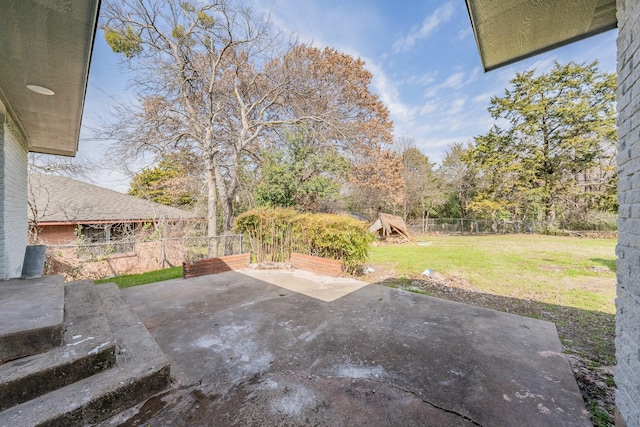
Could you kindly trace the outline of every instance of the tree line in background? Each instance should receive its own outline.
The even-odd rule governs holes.
[[[477,136],[468,144],[457,143],[451,146],[442,162],[437,168],[429,163],[428,158],[412,147],[402,152],[405,171],[405,190],[403,214],[405,218],[432,215],[447,218],[455,218],[536,222],[552,228],[587,229],[614,227],[617,210],[615,75],[600,72],[595,62],[587,65],[571,63],[564,65],[556,63],[548,73],[537,75],[532,71],[516,75],[502,97],[492,97],[488,110],[497,123],[486,134]]]
[[[105,138],[120,141],[121,155],[129,157],[152,152],[157,165],[135,174],[129,193],[165,204],[199,209],[208,220],[208,235],[231,231],[233,217],[254,207],[290,207],[309,212],[358,212],[371,220],[380,211],[401,215],[407,220],[435,217],[546,222],[551,227],[590,229],[601,216],[616,213],[615,75],[599,72],[597,64],[555,64],[548,73],[535,75],[534,70],[516,75],[503,96],[491,98],[489,110],[496,123],[486,134],[450,146],[442,162],[437,166],[416,145],[412,138],[400,138],[391,149],[393,127],[387,108],[369,88],[372,77],[361,60],[332,49],[305,46],[275,33],[269,21],[228,0],[211,4],[171,1],[159,5],[140,0],[108,0],[103,8],[102,26],[109,44],[135,72],[133,84],[141,101],[135,105],[120,105],[117,121],[103,130]]]

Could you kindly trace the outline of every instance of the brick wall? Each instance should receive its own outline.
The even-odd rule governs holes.
[[[185,279],[235,270],[248,267],[250,260],[250,253],[235,255],[199,260],[193,263],[183,262],[183,276]]]
[[[0,149],[0,219],[1,223],[0,232],[0,280],[5,279],[20,277],[28,237],[27,208],[27,144],[21,133],[6,112],[4,105],[0,104],[0,124],[2,128],[0,135],[2,142]]]
[[[618,262],[616,351],[617,365],[615,378],[617,386],[616,404],[617,408],[617,425],[640,426],[640,36],[640,0],[617,0],[617,9],[619,34],[617,42],[618,56],[618,85],[617,98],[618,120],[619,232],[619,239],[617,249]]]
[[[46,225],[44,226],[40,226],[40,230],[39,239],[42,244],[51,245],[73,244],[77,241],[76,230],[76,225]]]
[[[0,146],[0,280],[7,279],[6,272],[5,241],[5,230],[4,216],[5,218],[4,209],[5,185],[4,170],[5,132],[5,128],[4,124],[6,111],[2,102],[0,102],[0,142],[2,143]]]
[[[336,260],[314,256],[307,255],[296,253],[292,253],[290,262],[292,268],[301,269],[313,272],[319,274],[337,277],[342,274],[342,266],[341,262]]]

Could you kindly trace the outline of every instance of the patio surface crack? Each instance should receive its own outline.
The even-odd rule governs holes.
[[[375,382],[389,386],[410,394],[414,396],[425,403],[437,409],[457,416],[470,422],[476,426],[483,427],[481,424],[470,417],[460,413],[451,409],[446,408],[428,400],[426,398],[412,390],[408,390],[398,385],[382,381],[377,380],[369,379],[370,381]]]

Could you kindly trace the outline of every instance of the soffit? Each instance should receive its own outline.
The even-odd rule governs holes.
[[[617,24],[615,0],[466,0],[467,6],[484,69],[488,71],[590,36],[615,28]]]
[[[2,0],[0,19],[0,44],[2,51],[0,62],[0,98],[26,135],[29,151],[70,156],[75,156],[77,149],[91,54],[100,0]],[[28,84],[43,86],[56,92],[53,96],[40,95],[27,89]]]

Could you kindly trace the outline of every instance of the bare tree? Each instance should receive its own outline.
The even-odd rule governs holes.
[[[421,219],[423,231],[425,231],[428,220],[435,207],[440,205],[445,201],[439,176],[434,172],[433,168],[434,164],[430,162],[429,157],[421,152],[416,146],[414,140],[410,138],[404,138],[399,141],[403,166],[403,179],[404,183],[403,202],[403,216],[406,222],[409,218],[415,219],[419,218]]]
[[[218,228],[216,210],[219,201],[222,208],[222,231],[230,231],[232,224],[234,199],[239,187],[242,156],[257,156],[261,146],[273,141],[276,128],[301,123],[313,123],[331,143],[341,142],[346,147],[366,147],[373,154],[380,143],[391,140],[391,126],[386,109],[368,90],[371,75],[364,70],[362,61],[334,51],[296,46],[273,32],[267,20],[227,0],[206,4],[195,1],[170,1],[153,3],[145,0],[109,0],[104,3],[102,25],[107,41],[113,50],[126,56],[124,61],[135,73],[132,83],[140,99],[140,106],[120,106],[119,119],[103,136],[121,142],[122,152],[128,156],[151,150],[160,153],[180,147],[190,147],[204,159],[207,178],[208,214],[208,236],[214,236]]]
[[[104,2],[102,24],[106,39],[114,51],[125,54],[125,63],[136,72],[132,82],[141,100],[139,108],[130,108],[108,132],[108,136],[120,141],[123,154],[138,154],[149,149],[160,153],[181,146],[188,146],[201,154],[206,166],[208,195],[208,236],[217,234],[216,206],[218,193],[224,197],[230,192],[221,179],[223,163],[229,163],[232,170],[239,147],[229,139],[228,118],[230,96],[239,84],[239,78],[249,67],[248,58],[264,59],[273,42],[267,23],[252,16],[251,11],[222,1],[209,4],[185,1],[150,2],[139,0],[122,0]],[[224,229],[230,229],[229,224],[225,224]]]
[[[445,156],[438,170],[438,173],[443,183],[443,188],[446,193],[455,200],[459,213],[462,218],[467,218],[468,206],[472,200],[476,192],[476,183],[478,176],[465,160],[469,148],[461,143],[453,143],[446,152]]]

